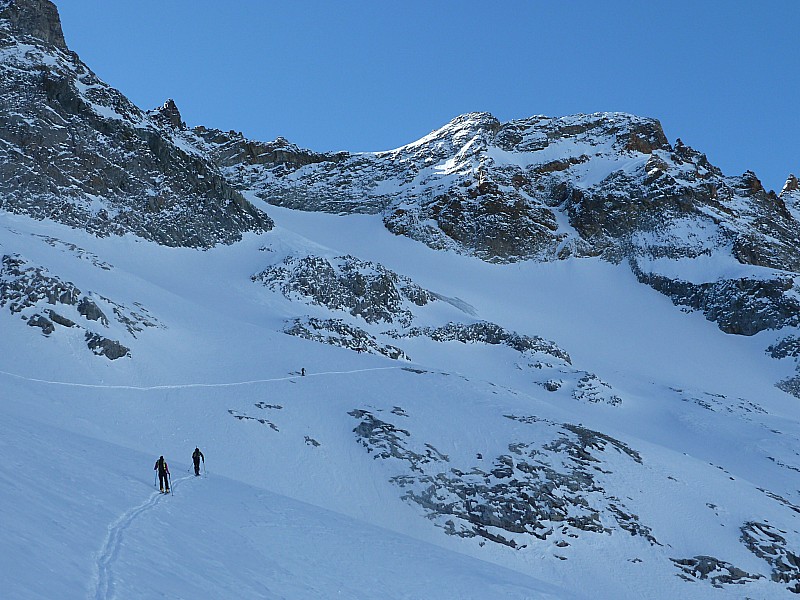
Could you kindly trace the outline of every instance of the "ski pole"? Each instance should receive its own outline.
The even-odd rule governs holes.
[[[169,486],[169,490],[171,495],[174,495],[173,488],[171,480],[171,475],[172,474],[168,473]]]
[[[154,487],[158,486],[157,485],[157,472],[154,472]]]

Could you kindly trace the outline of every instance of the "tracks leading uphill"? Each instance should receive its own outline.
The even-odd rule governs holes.
[[[124,513],[110,525],[102,547],[97,555],[92,592],[88,595],[89,600],[110,600],[115,594],[112,573],[113,566],[119,555],[121,544],[124,534],[139,516],[153,508],[161,501],[163,495],[159,492],[153,492],[144,502]],[[191,476],[184,476],[174,482],[173,488]]]

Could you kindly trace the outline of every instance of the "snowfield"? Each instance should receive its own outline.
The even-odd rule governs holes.
[[[768,330],[752,337],[726,335],[700,314],[681,312],[668,298],[638,283],[628,267],[590,259],[493,265],[391,235],[376,216],[309,213],[272,207],[250,198],[276,221],[274,231],[210,250],[167,248],[131,236],[100,238],[64,226],[0,212],[0,256],[18,256],[92,297],[109,319],[88,321],[74,306],[41,302],[18,312],[0,307],[0,555],[0,588],[6,598],[309,598],[486,599],[593,598],[628,599],[794,598],[787,581],[773,582],[774,566],[743,543],[744,527],[762,542],[780,531],[784,556],[800,550],[800,424],[797,400],[773,386],[793,369],[764,353],[777,334]],[[509,346],[415,337],[388,339],[392,324],[366,324],[358,317],[276,292],[250,278],[287,257],[348,255],[376,263],[449,300],[413,309],[416,327],[491,322],[513,332],[552,341],[569,354],[570,362],[522,354]],[[454,473],[477,489],[491,479],[496,491],[522,475],[532,459],[592,483],[570,515],[595,516],[605,532],[555,527],[545,538],[491,527],[484,535],[463,535],[470,523],[431,510],[433,500],[455,508],[462,500]],[[409,361],[325,344],[283,333],[288,321],[306,317],[339,318],[403,349]],[[708,556],[748,574],[746,582],[711,582],[721,571],[682,570],[675,561]],[[86,347],[86,330],[120,342],[131,352],[114,361]],[[33,314],[50,308],[84,328],[59,326],[48,335],[29,324]],[[154,486],[153,463],[162,453],[171,466],[174,494],[161,496]],[[195,445],[205,453],[207,471],[197,479],[188,470]],[[572,456],[564,440],[588,439],[588,458]],[[451,477],[454,488],[424,496],[432,483]],[[503,456],[509,456],[513,477],[502,476]]]

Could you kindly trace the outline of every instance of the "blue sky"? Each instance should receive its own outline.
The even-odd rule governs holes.
[[[754,170],[767,188],[779,191],[790,171],[800,175],[800,43],[797,36],[800,1],[678,0],[567,1],[383,0],[240,0],[224,2],[217,0],[57,0],[68,44],[95,72],[143,108],[153,108],[172,96],[188,124],[237,130],[254,139],[271,140],[279,135],[312,150],[387,150],[415,140],[467,111],[488,111],[503,121],[539,114],[555,116],[602,111],[621,111],[659,118],[671,143],[677,138],[703,152],[728,175]]]

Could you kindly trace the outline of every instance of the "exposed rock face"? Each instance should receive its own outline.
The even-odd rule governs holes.
[[[34,327],[39,327],[44,335],[47,336],[54,332],[55,328],[53,322],[39,314],[33,314],[28,320],[28,325]]]
[[[768,524],[756,522],[747,522],[741,528],[742,533],[741,540],[752,553],[768,562],[772,569],[772,581],[785,583],[790,591],[796,594],[800,594],[800,548],[790,549],[786,539],[781,533],[786,534]]]
[[[505,345],[521,353],[543,353],[571,365],[570,355],[553,342],[537,336],[524,336],[507,330],[493,323],[485,322],[479,322],[467,325],[459,323],[450,323],[444,326],[436,328],[412,328],[404,335],[408,337],[415,337],[424,336],[438,342],[455,341],[466,343],[483,343],[493,345]]]
[[[54,275],[45,268],[33,265],[18,255],[3,255],[0,259],[0,308],[4,307],[27,322],[29,326],[40,328],[45,337],[57,332],[57,326],[67,329],[77,328],[85,331],[85,341],[89,350],[113,360],[130,355],[130,350],[117,341],[109,339],[93,330],[92,322],[108,330],[110,321],[91,294],[84,294],[77,286]],[[158,323],[140,304],[133,311],[100,295],[97,300],[109,306],[114,316],[114,324],[123,326],[131,336],[147,327],[158,327]],[[48,305],[70,313],[74,316],[74,320],[60,314]]]
[[[105,356],[111,360],[113,360],[127,356],[130,356],[130,350],[117,341],[105,338],[95,333],[86,332],[85,336],[88,348],[98,355]]]
[[[788,326],[800,325],[800,302],[795,294],[790,294],[795,288],[794,279],[788,274],[777,274],[771,279],[743,278],[697,284],[679,279],[642,271],[632,262],[633,269],[639,280],[670,297],[675,304],[702,311],[708,319],[716,322],[722,331],[732,334],[753,335],[766,329],[778,329]]]
[[[297,297],[313,304],[321,305],[335,311],[343,310],[369,323],[384,322],[388,323],[397,322],[408,326],[413,318],[409,305],[423,306],[437,299],[434,294],[421,288],[406,277],[402,277],[379,264],[362,261],[352,256],[337,257],[331,260],[318,256],[288,257],[282,265],[270,267],[252,278],[276,291],[280,291],[287,297]]]
[[[791,194],[800,190],[800,182],[794,174],[790,174],[781,192],[781,197]]]
[[[617,498],[603,488],[598,473],[613,477],[608,454],[612,448],[617,457],[641,464],[642,460],[638,453],[619,441],[577,425],[555,423],[534,417],[508,417],[535,427],[537,443],[513,443],[509,445],[509,454],[498,456],[484,465],[457,464],[430,443],[415,439],[410,431],[383,420],[366,410],[353,410],[349,414],[360,421],[354,431],[361,445],[376,458],[392,462],[398,472],[391,480],[405,491],[403,498],[422,507],[430,519],[449,534],[465,537],[479,537],[518,549],[537,540],[552,539],[558,548],[569,546],[571,540],[583,533],[611,534],[615,530],[642,537],[652,544],[658,544],[650,529]],[[404,411],[393,411],[400,416],[407,416]],[[600,516],[611,516],[610,523]]]
[[[11,0],[0,12],[0,181],[0,208],[11,212],[50,219],[103,236],[132,233],[164,245],[206,248],[240,239],[243,232],[270,230],[273,222],[249,203],[226,181],[214,164],[184,140],[173,122],[181,118],[174,104],[167,103],[152,119],[128,101],[121,93],[102,82],[65,46],[55,6],[45,0]]]
[[[7,306],[12,313],[18,313],[26,308],[34,306],[41,300],[53,305],[57,304],[76,305],[81,295],[81,291],[71,283],[62,281],[47,274],[44,269],[34,267],[20,256],[4,255],[2,259],[2,270],[0,270],[0,306]]]
[[[0,21],[5,20],[8,24],[8,29],[18,36],[34,38],[36,40],[63,50],[67,50],[57,8],[50,0],[1,0],[0,5]],[[0,29],[0,40],[4,34]]]
[[[779,196],[780,201],[782,201],[789,212],[791,213],[795,220],[800,220],[800,183],[797,178],[792,173],[788,178]]]
[[[773,358],[780,359],[791,357],[795,358],[800,357],[800,337],[796,336],[789,336],[778,342],[768,347],[767,350]]]
[[[521,370],[527,370],[532,382],[553,393],[568,394],[573,400],[596,404],[600,403],[615,406],[620,405],[623,401],[614,391],[612,387],[594,374],[574,368],[568,353],[553,342],[537,336],[529,336],[510,331],[494,323],[480,321],[468,324],[452,322],[439,327],[412,327],[406,330],[393,330],[386,333],[392,337],[401,340],[405,338],[427,338],[438,343],[457,342],[465,344],[484,344],[492,346],[505,346],[519,353],[519,359],[516,365]]]
[[[311,317],[304,319],[296,319],[284,329],[287,334],[323,343],[356,351],[383,355],[393,359],[409,360],[404,351],[398,347],[387,344],[381,344],[375,337],[362,329],[338,319],[320,319]]]
[[[671,559],[681,570],[680,577],[688,581],[707,580],[716,588],[721,588],[726,584],[743,584],[763,578],[763,576],[750,574],[724,561],[708,556],[696,556],[688,559]]]
[[[162,106],[148,113],[152,120],[166,127],[176,130],[186,130],[186,125],[182,118],[179,110],[173,99],[168,99]]]
[[[193,129],[194,143],[221,168],[229,181],[239,189],[248,189],[258,186],[264,169],[269,169],[278,174],[288,174],[307,165],[339,161],[347,157],[346,153],[333,154],[317,153],[300,148],[281,137],[271,142],[261,142],[246,139],[242,134],[234,131],[225,132],[200,126]],[[287,191],[282,204],[294,207],[305,207],[307,190],[303,189],[294,195]]]

